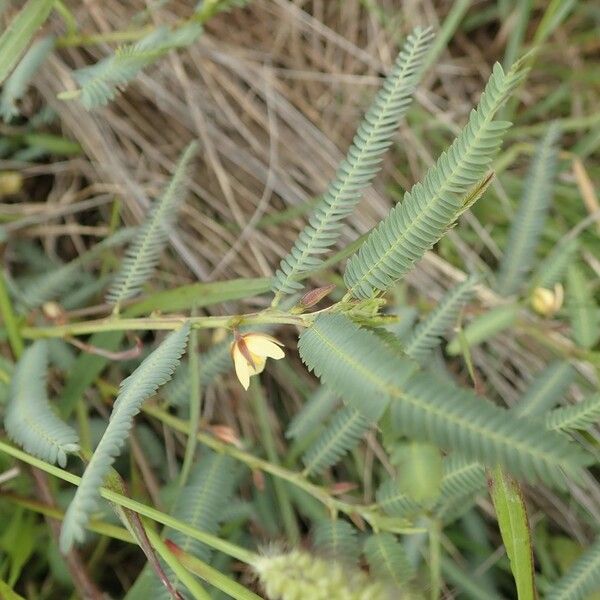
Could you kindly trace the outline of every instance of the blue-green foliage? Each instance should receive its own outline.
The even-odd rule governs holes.
[[[413,439],[428,441],[441,447],[455,450],[468,459],[480,461],[487,465],[500,464],[516,475],[531,480],[541,479],[550,484],[564,488],[564,471],[574,473],[590,459],[582,450],[557,433],[545,431],[536,420],[523,417],[519,418],[445,379],[441,379],[429,373],[415,372],[412,363],[404,362],[373,334],[355,325],[345,315],[321,315],[300,337],[299,350],[303,361],[328,385],[367,417],[378,419],[390,402],[393,426],[397,433]]]
[[[416,326],[405,343],[405,353],[422,364],[433,349],[438,346],[442,335],[454,324],[461,309],[473,295],[475,285],[478,281],[476,277],[471,276],[449,291],[441,300],[435,310]]]
[[[3,84],[0,96],[0,115],[6,123],[19,114],[17,103],[24,95],[33,77],[43,62],[51,52],[54,46],[54,37],[47,36],[34,43],[22,58],[17,66]]]
[[[537,247],[552,201],[553,184],[557,166],[558,150],[556,144],[559,134],[558,126],[552,125],[538,145],[533,163],[524,185],[521,200],[512,221],[506,246],[499,269],[497,288],[500,294],[507,296],[519,291],[535,261]]]
[[[322,471],[338,462],[340,458],[357,445],[373,424],[359,411],[351,407],[344,407],[336,412],[328,425],[306,451],[302,458],[306,473],[313,473]]]
[[[314,529],[313,536],[314,545],[317,552],[326,557],[349,565],[357,564],[360,553],[360,548],[357,538],[357,531],[351,524],[344,520],[340,519],[334,520],[325,520],[318,523]]]
[[[302,408],[289,423],[285,434],[287,438],[301,439],[310,434],[328,417],[339,403],[339,399],[337,395],[326,387],[321,386],[311,395]]]
[[[123,448],[134,419],[146,399],[155,393],[158,388],[169,380],[185,350],[190,327],[188,322],[179,329],[171,333],[141,364],[129,377],[122,382],[108,425],[84,473],[80,484],[73,499],[66,512],[60,536],[60,547],[63,552],[67,552],[72,546],[74,542],[83,540],[85,528],[91,515],[98,505],[99,489],[112,464]]]
[[[119,48],[115,53],[98,62],[94,65],[77,70],[73,72],[73,77],[80,87],[80,100],[87,109],[91,109],[105,105],[115,97],[118,91],[123,89],[140,71],[153,63],[172,49],[186,47],[195,42],[202,32],[200,24],[192,23],[171,31],[164,27],[159,27],[137,43]]]
[[[417,183],[391,211],[389,215],[371,232],[356,254],[349,259],[344,276],[349,295],[359,298],[368,298],[378,291],[384,291],[408,272],[418,259],[442,237],[472,199],[468,194],[469,190],[481,180],[500,147],[503,135],[511,124],[503,121],[494,121],[494,117],[523,77],[524,72],[520,64],[515,65],[507,74],[497,63],[476,110],[472,111],[468,123],[459,136],[428,171],[422,183]]]
[[[116,305],[138,294],[145,282],[149,279],[159,261],[161,253],[167,242],[170,228],[174,222],[179,208],[183,201],[185,180],[188,166],[196,150],[196,144],[192,143],[187,146],[161,199],[154,205],[127,251],[123,260],[122,264],[106,297],[108,302]]]
[[[280,293],[292,293],[303,286],[296,280],[305,272],[315,268],[321,264],[321,257],[338,239],[343,220],[352,212],[365,190],[379,171],[383,155],[392,143],[392,138],[400,122],[411,103],[411,98],[421,76],[425,57],[432,40],[432,30],[417,28],[408,38],[391,72],[359,127],[346,157],[339,167],[334,179],[317,205],[305,228],[301,231],[291,251],[281,262],[273,282],[273,291]]]
[[[107,250],[124,244],[131,240],[137,231],[133,228],[124,228],[100,242],[94,245],[91,249],[72,261],[54,269],[49,269],[45,272],[29,279],[22,285],[21,293],[29,308],[35,308],[50,300],[56,299],[66,291],[74,288],[81,289],[84,280],[82,268],[100,256]]]
[[[414,571],[407,557],[403,547],[393,534],[386,532],[371,535],[367,538],[364,544],[364,553],[369,565],[371,572],[378,577],[393,584],[398,590],[405,589],[406,585],[414,575]]]
[[[516,415],[539,415],[543,414],[549,410],[563,398],[571,384],[575,381],[576,375],[576,371],[567,361],[555,360],[546,367],[535,377],[526,390],[513,410]]]
[[[582,600],[589,598],[591,593],[600,589],[600,536],[574,563],[560,580],[552,584],[548,594],[546,596],[546,600]]]
[[[559,408],[546,414],[546,427],[549,429],[574,430],[582,430],[586,429],[600,421],[600,394],[594,394],[575,404]]]
[[[46,373],[48,366],[47,347],[45,342],[37,341],[26,349],[16,366],[12,379],[10,397],[5,416],[5,425],[8,435],[28,452],[49,462],[56,462],[64,468],[67,461],[67,454],[77,452],[79,448],[79,440],[76,431],[58,418],[49,405],[46,390]]]
[[[573,337],[575,342],[580,346],[587,349],[593,348],[600,338],[600,309],[596,302],[583,270],[578,264],[571,265],[567,273],[567,283],[566,304],[571,323]]]

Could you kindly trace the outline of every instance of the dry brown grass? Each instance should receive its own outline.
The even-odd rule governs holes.
[[[44,101],[56,110],[64,134],[82,144],[83,156],[41,167],[24,167],[23,172],[33,186],[39,178],[51,176],[47,201],[27,205],[22,217],[32,219],[20,233],[39,237],[48,253],[70,258],[107,232],[112,198],[122,199],[124,221],[137,224],[167,179],[183,147],[194,138],[202,145],[194,166],[190,194],[158,277],[166,287],[187,282],[270,275],[293,241],[303,221],[303,214],[266,227],[262,218],[281,215],[283,210],[304,209],[323,191],[352,136],[358,120],[394,56],[401,36],[417,24],[440,24],[451,2],[383,0],[377,3],[394,21],[381,21],[359,1],[254,0],[247,8],[220,15],[208,23],[206,34],[189,51],[173,53],[139,77],[113,104],[89,114],[79,103],[59,101],[56,93],[73,88],[69,70],[91,63],[111,50],[106,44],[64,48],[48,62],[35,84]],[[386,181],[404,189],[419,179],[441,150],[427,133],[434,130],[449,137],[458,131],[481,90],[494,60],[502,59],[509,23],[502,27],[483,26],[467,33],[458,32],[421,87],[416,99],[426,119],[418,132],[404,125],[397,135],[396,151],[346,227],[341,246],[367,231],[387,213],[393,201],[386,192]],[[545,362],[550,353],[527,335],[506,334],[497,338],[483,350],[474,351],[473,359],[489,388],[510,405],[526,382]],[[148,6],[144,1],[86,0],[75,13],[83,31],[102,33],[120,29]],[[431,252],[408,278],[415,291],[433,301],[464,275],[458,268]],[[554,496],[541,491],[536,500],[576,537],[583,538],[584,527],[573,519],[570,508]],[[596,519],[600,518],[600,488],[590,480],[582,487],[572,486],[573,499]],[[570,69],[587,60],[585,45],[562,52],[547,48],[545,58]],[[534,72],[531,83],[519,93],[525,107],[533,107],[548,93],[548,83]],[[174,1],[153,12],[155,23],[170,23],[189,14],[190,2]],[[464,224],[479,232],[482,248],[498,253],[485,225],[470,214]],[[466,264],[481,264],[478,254],[454,234],[457,251]],[[573,101],[572,116],[585,115],[586,91]],[[490,290],[482,287],[479,294],[482,305],[491,306],[500,301]],[[569,353],[570,345],[558,330],[548,334]],[[550,40],[556,45],[570,35],[569,30],[561,30]],[[582,361],[578,369],[593,382],[594,372]],[[476,2],[472,13],[485,10],[490,2]],[[61,25],[56,17],[50,26],[59,32]]]

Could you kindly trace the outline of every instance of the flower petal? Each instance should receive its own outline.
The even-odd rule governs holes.
[[[241,353],[235,342],[231,352],[233,360],[236,374],[242,386],[243,386],[246,391],[249,387],[251,371],[255,371],[252,367]]]
[[[269,336],[258,334],[249,334],[243,337],[247,346],[251,353],[255,355],[272,358],[278,360],[286,356],[276,339]]]
[[[266,363],[266,358],[262,356],[253,355],[254,363],[254,367],[250,367],[251,376],[262,373],[265,367]]]

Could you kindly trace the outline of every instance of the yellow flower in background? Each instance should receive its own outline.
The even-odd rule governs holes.
[[[534,290],[531,299],[531,304],[534,311],[543,316],[548,317],[552,317],[562,306],[564,298],[564,291],[561,284],[555,284],[554,289],[555,290],[539,287]]]
[[[269,335],[258,333],[248,333],[250,334],[237,335],[231,346],[231,354],[237,377],[246,391],[249,386],[250,377],[261,373],[264,369],[267,358],[272,358],[278,360],[285,356],[284,352],[280,346],[283,346],[278,340]]]

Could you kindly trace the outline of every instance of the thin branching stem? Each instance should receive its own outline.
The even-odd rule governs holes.
[[[341,512],[348,515],[358,515],[376,528],[382,528],[381,520],[387,518],[380,511],[376,505],[360,505],[347,502],[335,497],[327,490],[307,480],[302,473],[293,471],[253,455],[232,445],[222,442],[210,435],[203,433],[198,433],[197,438],[200,443],[214,450],[228,455],[254,470],[259,470],[286,481],[301,489],[325,505],[332,513]],[[189,433],[189,423],[170,414],[155,405],[146,405],[141,409],[147,414],[159,420],[164,424],[176,431],[187,434]],[[398,521],[394,525],[394,530],[398,530],[395,526],[399,525]],[[406,532],[414,530],[405,527]]]
[[[249,565],[255,564],[258,558],[257,554],[218,537],[207,533],[193,527],[156,509],[118,493],[103,487],[99,490],[102,497],[116,505],[126,508],[202,542],[209,546]],[[81,483],[81,478],[46,462],[36,458],[4,441],[0,441],[0,451],[46,472],[62,480],[77,486]]]

